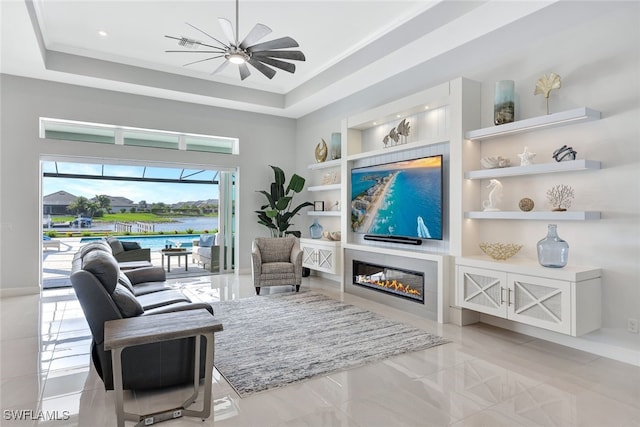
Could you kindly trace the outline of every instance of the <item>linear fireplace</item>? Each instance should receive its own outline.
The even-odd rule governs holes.
[[[420,303],[424,303],[424,274],[420,272],[379,265],[357,260],[353,260],[353,284],[388,293]]]
[[[344,254],[344,273],[343,280],[345,292],[433,320],[441,319],[439,307],[443,306],[439,284],[443,282],[440,278],[441,265],[438,257],[424,254],[410,254],[406,251],[378,250],[365,250],[346,248]]]

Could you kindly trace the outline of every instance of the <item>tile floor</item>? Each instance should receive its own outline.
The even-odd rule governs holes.
[[[363,367],[316,378],[294,385],[240,399],[222,377],[214,371],[214,417],[204,421],[187,417],[160,423],[167,426],[194,425],[239,426],[344,426],[362,427],[413,426],[640,426],[640,368],[482,324],[461,328],[451,325],[442,325],[354,296],[340,294],[333,283],[312,277],[304,279],[303,289],[312,289],[448,338],[452,343],[396,357]],[[90,334],[81,309],[71,289],[47,290],[40,295],[0,299],[0,380],[1,425],[102,426],[115,426],[114,391],[106,392],[90,363],[89,350]],[[182,279],[194,298],[227,300],[252,296],[254,292],[249,276],[221,275]],[[126,393],[125,408],[130,411],[152,412],[181,402],[187,395],[187,389],[178,388],[162,392]],[[42,420],[10,420],[16,413],[29,417],[29,413],[11,410],[32,410],[34,419],[42,412]],[[53,415],[58,420],[45,420]]]

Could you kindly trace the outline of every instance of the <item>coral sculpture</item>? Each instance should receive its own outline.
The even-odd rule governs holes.
[[[552,211],[566,211],[571,205],[571,203],[574,198],[574,190],[570,186],[562,185],[557,185],[547,191],[547,198],[549,202],[553,207]]]
[[[547,114],[549,114],[549,100],[550,94],[553,89],[557,89],[561,88],[561,79],[559,75],[553,72],[549,74],[544,74],[541,78],[537,80],[536,85],[534,92],[534,95],[543,94],[546,100],[546,104]]]

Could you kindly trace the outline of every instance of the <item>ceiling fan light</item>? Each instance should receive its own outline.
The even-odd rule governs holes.
[[[227,55],[227,58],[231,63],[236,64],[242,64],[246,62],[246,60],[245,56],[240,53],[232,53]]]

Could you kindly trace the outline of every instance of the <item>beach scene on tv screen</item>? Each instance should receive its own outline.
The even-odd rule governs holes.
[[[352,169],[351,174],[351,212],[352,228],[355,233],[414,237],[424,239],[442,240],[442,155]]]

